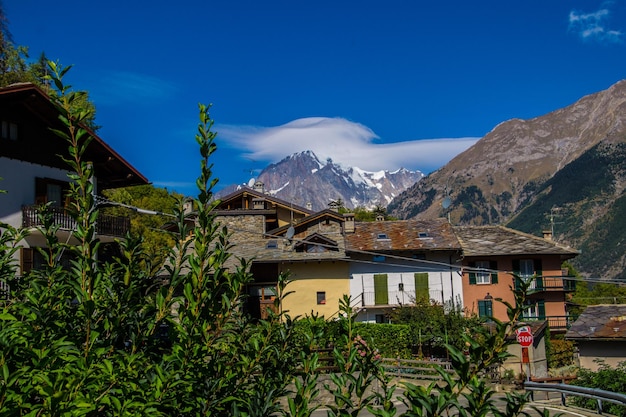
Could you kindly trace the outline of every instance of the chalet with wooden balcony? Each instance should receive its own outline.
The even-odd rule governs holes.
[[[500,226],[466,226],[464,227],[453,227],[462,248],[463,286],[463,296],[467,313],[494,317],[501,320],[507,320],[506,307],[495,300],[499,298],[510,303],[515,303],[512,288],[519,288],[519,278],[531,281],[524,311],[523,321],[547,320],[552,332],[564,332],[571,323],[567,305],[568,294],[575,289],[574,277],[568,276],[568,271],[560,269],[563,262],[576,256],[578,251],[555,242],[548,236],[543,238]]]
[[[0,178],[0,189],[5,190],[6,194],[0,194],[0,222],[16,227],[27,227],[32,231],[26,240],[20,254],[21,274],[38,265],[38,252],[33,248],[45,246],[43,236],[36,230],[39,225],[38,213],[43,203],[49,203],[52,216],[59,229],[59,240],[72,243],[71,236],[75,226],[66,209],[70,203],[68,192],[70,188],[67,165],[60,156],[69,156],[67,142],[53,133],[50,129],[63,129],[58,112],[50,98],[42,89],[30,83],[19,83],[0,89]],[[84,155],[93,165],[95,174],[93,179],[97,193],[101,190],[149,183],[146,178],[99,137],[90,131],[93,138]],[[128,218],[101,215],[97,220],[96,229],[102,243],[110,242],[114,237],[123,237],[131,225]]]

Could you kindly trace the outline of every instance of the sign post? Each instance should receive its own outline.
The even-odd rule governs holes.
[[[526,363],[528,372],[527,373],[527,381],[530,381],[530,364],[528,348],[533,344],[534,339],[531,330],[529,326],[523,326],[516,330],[517,341],[521,345],[522,349],[522,354],[521,363]]]

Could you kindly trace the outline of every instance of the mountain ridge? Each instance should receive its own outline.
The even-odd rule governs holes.
[[[544,229],[554,228],[548,219],[554,209],[567,216],[572,226],[564,225],[555,237],[573,247],[587,249],[598,246],[598,242],[612,234],[611,230],[621,230],[618,219],[605,219],[607,213],[614,213],[626,187],[623,147],[626,143],[626,80],[621,80],[605,90],[585,96],[568,106],[528,120],[513,119],[500,123],[471,147],[454,158],[448,163],[399,195],[388,205],[388,213],[399,218],[428,218],[449,216],[453,224],[504,224],[537,235]],[[579,256],[576,261],[587,275],[600,274],[609,278],[624,277],[626,256],[619,247],[615,256],[604,265],[593,265],[594,260],[586,255]],[[588,178],[596,178],[598,183],[590,184],[581,177],[583,171]],[[603,236],[591,231],[600,224],[604,225]],[[447,196],[450,202],[449,210],[444,210],[442,203]],[[620,246],[623,239],[617,239],[615,245]]]

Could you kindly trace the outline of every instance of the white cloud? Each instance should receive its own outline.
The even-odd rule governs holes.
[[[584,40],[604,42],[621,42],[623,38],[623,34],[621,31],[607,28],[608,21],[611,13],[608,9],[604,8],[592,13],[581,13],[577,11],[571,11],[569,15],[569,29],[577,33]]]
[[[325,118],[320,117],[298,119],[278,127],[261,127],[222,125],[216,128],[221,138],[231,147],[244,151],[244,157],[257,161],[276,162],[291,154],[311,149],[323,162],[328,158],[343,166],[355,166],[368,171],[393,170],[403,167],[408,169],[419,170],[427,173],[442,166],[455,156],[475,143],[478,138],[462,138],[428,139],[389,143],[374,143],[379,137],[366,126],[340,118]]]

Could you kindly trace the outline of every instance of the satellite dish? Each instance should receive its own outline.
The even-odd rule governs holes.
[[[451,204],[451,201],[450,197],[446,196],[443,200],[442,203],[442,207],[445,209],[449,208]]]
[[[292,239],[295,233],[295,230],[293,226],[290,226],[287,231],[286,234],[286,238],[288,239]]]

